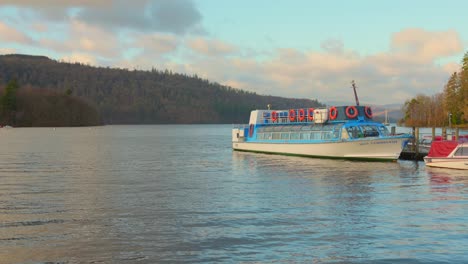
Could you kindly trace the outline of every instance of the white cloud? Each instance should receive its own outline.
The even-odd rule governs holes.
[[[78,62],[85,64],[91,65],[93,66],[97,66],[97,61],[95,57],[89,54],[81,53],[72,53],[72,54],[61,57],[60,60],[71,63]]]
[[[254,58],[211,56],[211,53],[204,58],[198,58],[190,62],[190,69],[195,69],[199,75],[224,84],[257,92],[261,94],[270,94],[291,97],[316,98],[325,101],[335,101],[339,100],[354,101],[350,83],[352,79],[356,80],[361,101],[369,103],[401,103],[410,97],[419,93],[434,94],[442,90],[450,71],[456,70],[458,64],[448,63],[440,67],[436,61],[462,53],[460,37],[453,31],[433,32],[412,29],[403,31],[395,35],[390,44],[392,48],[388,51],[360,57],[356,51],[348,50],[338,42],[331,43],[325,43],[326,51],[304,51],[293,49],[278,49],[276,54],[268,59],[256,60]],[[412,37],[407,36],[412,32],[420,32]]]
[[[397,53],[403,54],[407,56],[412,57],[423,62],[430,62],[437,58],[455,55],[463,51],[463,47],[461,39],[456,31],[452,30],[433,32],[418,28],[409,28],[393,34],[391,44],[392,49]]]
[[[54,50],[54,51],[62,53],[91,53],[97,56],[110,58],[114,58],[120,55],[121,51],[120,47],[121,43],[115,33],[107,31],[101,28],[81,22],[82,21],[72,20],[68,26],[66,35],[69,38],[64,40],[48,38],[42,38],[38,41],[42,47]]]
[[[102,0],[98,1],[92,0],[69,0],[65,1],[61,0],[43,0],[39,1],[35,0],[0,0],[0,5],[20,6],[27,7],[50,7],[52,6],[65,8],[67,7],[86,6],[91,7],[102,6],[111,2],[111,0]]]
[[[213,39],[207,39],[199,37],[200,38],[195,38],[188,41],[188,46],[194,51],[203,55],[210,56],[223,56],[228,55],[233,53],[237,50],[234,46],[222,41]]]
[[[159,56],[162,54],[173,52],[177,49],[180,41],[174,35],[157,33],[151,34],[146,34],[135,37],[135,45],[140,48],[144,50],[146,56],[149,55],[154,55]]]
[[[25,16],[30,18],[35,16],[39,16],[51,22],[55,22],[59,21],[66,22],[71,19],[75,19],[110,30],[125,29],[142,32],[168,32],[182,35],[188,33],[192,33],[199,34],[205,32],[201,24],[202,16],[193,0],[167,0],[161,1],[141,0],[129,2],[120,0],[66,0],[0,0],[0,5],[14,7],[28,12],[23,12]]]
[[[0,54],[12,54],[17,53],[16,49],[8,48],[0,48]]]
[[[0,21],[0,41],[8,43],[27,44],[33,44],[34,41],[33,41],[31,37],[13,27],[12,27],[7,24]]]

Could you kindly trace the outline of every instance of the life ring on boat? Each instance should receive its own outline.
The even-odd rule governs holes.
[[[347,117],[351,119],[352,119],[358,116],[358,111],[356,107],[354,106],[349,106],[347,107],[345,112]]]
[[[366,106],[364,110],[365,115],[366,117],[371,119],[373,116],[373,115],[372,111],[370,107]]]
[[[289,112],[289,120],[292,122],[294,122],[296,118],[296,113],[294,109],[290,109]]]
[[[273,122],[276,122],[278,118],[278,113],[275,111],[274,110],[271,114],[271,118]]]
[[[334,106],[330,108],[329,111],[329,116],[330,120],[335,120],[337,118],[337,114],[338,114],[337,110],[335,106]]]
[[[309,108],[308,111],[307,116],[308,114],[308,119],[309,121],[313,121],[314,119],[314,108]]]
[[[304,121],[305,117],[305,110],[303,109],[299,109],[298,112],[298,117],[299,121],[302,121],[300,122]]]
[[[254,126],[252,123],[249,128],[249,137],[252,137],[253,135],[254,130]]]

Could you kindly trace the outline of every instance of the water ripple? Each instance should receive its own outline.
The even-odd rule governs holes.
[[[2,134],[0,144],[0,262],[17,263],[240,263],[245,262],[268,263],[466,263],[468,243],[468,178],[465,172],[427,168],[420,162],[371,163],[330,160],[235,152],[230,149],[230,126],[107,126],[102,128],[14,129],[15,133]]]

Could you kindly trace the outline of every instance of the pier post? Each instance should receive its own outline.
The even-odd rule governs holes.
[[[457,140],[458,142],[459,136],[459,128],[457,127],[455,131],[455,140]]]
[[[419,154],[419,127],[416,127],[415,130],[415,156],[417,157]]]
[[[432,137],[431,141],[434,141],[435,139],[435,129],[436,131],[435,127],[432,127]]]
[[[442,138],[443,140],[447,140],[447,128],[446,127],[442,127]]]

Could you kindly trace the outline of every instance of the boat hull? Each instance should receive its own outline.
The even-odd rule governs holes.
[[[468,170],[468,158],[464,157],[465,158],[447,157],[448,158],[440,157],[435,158],[429,157],[425,157],[424,159],[426,166],[431,167],[444,168],[457,169],[464,170]]]
[[[321,158],[333,158],[346,159],[365,160],[388,161],[393,161],[397,160],[405,143],[407,142],[408,138],[387,138],[375,139],[363,140],[343,141],[311,143],[282,143],[260,142],[233,142],[232,146],[234,150],[275,154],[302,156]]]

